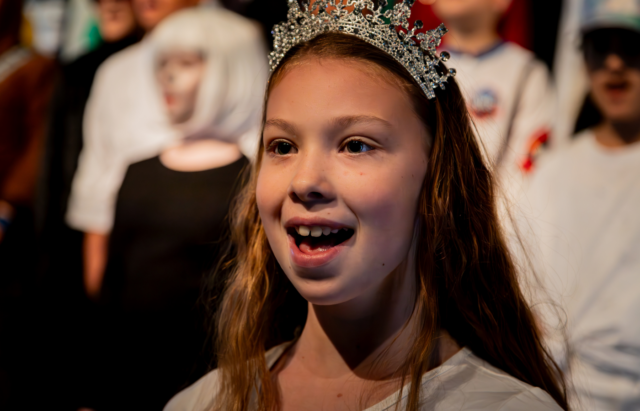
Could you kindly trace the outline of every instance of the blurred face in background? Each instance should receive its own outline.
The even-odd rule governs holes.
[[[474,27],[480,24],[496,25],[511,3],[511,0],[437,0],[432,6],[435,13],[441,19],[448,25],[455,26],[456,29],[462,30]]]
[[[592,98],[606,119],[613,122],[640,122],[640,32],[622,29],[599,29],[585,35],[583,42],[583,50],[590,80]]]
[[[136,25],[131,0],[98,0],[97,5],[100,33],[104,41],[109,42],[115,42],[125,37],[135,29]]]
[[[135,15],[138,22],[145,31],[150,31],[165,18],[175,12],[188,7],[196,6],[199,2],[199,0],[132,0]]]
[[[180,124],[189,120],[194,113],[197,100],[198,92],[204,73],[206,62],[202,53],[195,51],[172,51],[161,53],[158,59],[156,69],[156,76],[159,84],[170,121],[174,124]]]

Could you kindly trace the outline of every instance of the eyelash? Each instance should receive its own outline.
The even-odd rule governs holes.
[[[271,142],[267,145],[266,150],[267,152],[272,154],[281,156],[289,154],[278,154],[277,155],[276,150],[281,142],[282,143],[289,144],[292,148],[297,150],[297,148],[290,142],[286,140],[282,139],[276,139]]]
[[[363,139],[357,138],[350,138],[343,143],[342,146],[341,150],[342,150],[346,151],[347,145],[352,142],[356,142],[360,143],[368,148],[367,150],[358,153],[354,153],[348,152],[348,153],[353,155],[358,154],[363,154],[376,149],[373,145],[366,143]]]
[[[342,143],[340,150],[353,155],[362,154],[375,150],[376,148],[361,139],[357,138],[351,138]],[[283,143],[289,145],[291,149],[298,150],[291,142],[283,139],[276,139],[269,143],[266,148],[266,152],[279,156],[284,156],[290,153],[283,154],[279,154],[275,151],[278,149],[279,145]],[[367,148],[366,150],[359,152],[351,152],[347,151],[348,143],[356,142],[361,144]]]

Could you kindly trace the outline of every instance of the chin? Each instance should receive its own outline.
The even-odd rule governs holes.
[[[635,122],[639,120],[637,114],[625,108],[622,108],[618,110],[614,109],[607,110],[605,115],[611,122],[624,124],[625,123]]]
[[[343,282],[339,277],[327,277],[320,279],[313,279],[301,277],[294,273],[295,278],[290,277],[295,288],[305,300],[314,305],[327,306],[341,304],[354,298],[353,294]]]

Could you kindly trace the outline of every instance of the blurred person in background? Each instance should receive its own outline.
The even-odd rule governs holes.
[[[39,224],[44,225],[47,245],[55,246],[60,245],[67,249],[70,242],[77,242],[74,235],[68,233],[64,219],[73,178],[82,146],[82,124],[84,111],[97,69],[109,56],[137,42],[141,38],[134,16],[130,0],[97,0],[98,22],[102,43],[98,48],[82,56],[73,62],[62,67],[60,78],[58,79],[52,103],[52,112],[45,155],[44,172],[41,176],[39,204],[40,218]],[[48,258],[56,258],[58,264],[70,262],[66,254],[48,249]],[[79,261],[78,258],[72,258],[73,262]],[[61,235],[65,237],[65,241],[61,241]]]
[[[500,182],[506,192],[519,191],[523,176],[532,171],[539,150],[549,139],[554,119],[555,99],[547,67],[530,52],[514,43],[506,42],[499,36],[498,27],[502,17],[511,5],[512,0],[438,0],[432,6],[435,13],[445,24],[450,33],[442,48],[451,53],[450,66],[455,67],[458,73],[457,77],[489,160],[497,170]]]
[[[179,138],[179,134],[171,127],[164,114],[161,102],[156,98],[157,94],[150,64],[148,41],[144,40],[115,54],[106,60],[97,71],[84,114],[84,139],[77,170],[74,176],[66,217],[67,225],[85,234],[83,248],[84,282],[87,295],[94,299],[98,296],[106,262],[108,236],[113,224],[116,195],[129,164],[155,155],[170,143]],[[146,33],[150,32],[164,19],[175,12],[198,4],[200,0],[131,0],[137,22]]]
[[[3,128],[0,138],[0,243],[5,239],[14,219],[18,219],[21,209],[32,211],[34,201],[38,159],[45,131],[46,115],[54,74],[54,62],[36,54],[20,44],[20,38],[22,19],[22,1],[1,0],[0,5],[0,122]]]
[[[36,177],[38,173],[38,162],[44,137],[48,105],[55,73],[55,63],[39,55],[21,44],[22,0],[0,0],[0,207],[0,409],[12,409],[15,405],[12,400],[20,401],[18,388],[28,371],[25,366],[25,356],[29,355],[24,334],[31,326],[24,320],[31,309],[32,287],[35,277],[35,236],[33,216]]]
[[[567,330],[570,350],[568,354],[554,347],[557,357],[571,373],[584,409],[603,410],[640,410],[640,268],[640,49],[640,2],[635,0],[603,1],[586,1],[582,21],[582,50],[588,73],[591,97],[598,109],[602,119],[599,124],[577,135],[569,146],[550,155],[533,177],[523,209],[530,211],[532,219],[530,223],[535,244],[532,252],[541,254],[540,270],[567,316]],[[553,343],[555,323],[548,323],[548,332]]]
[[[96,316],[94,304],[87,300],[82,281],[82,233],[71,229],[65,224],[64,219],[72,183],[83,141],[82,128],[83,114],[96,71],[109,56],[137,42],[142,37],[134,18],[131,0],[97,0],[96,5],[98,27],[103,42],[96,49],[63,66],[55,88],[42,168],[40,176],[37,202],[36,225],[39,236],[38,265],[39,278],[37,302],[43,308],[33,321],[36,331],[46,336],[48,344],[40,350],[40,364],[46,365],[44,373],[54,373],[47,388],[48,398],[58,405],[65,405],[71,408],[81,400],[83,393],[84,367],[92,365],[86,363],[87,343],[90,327]]]
[[[97,391],[97,402],[87,404],[98,410],[158,410],[178,391],[204,374],[212,360],[203,349],[208,343],[204,317],[196,306],[201,289],[202,277],[214,267],[233,193],[240,182],[239,176],[248,162],[242,150],[251,154],[258,148],[263,94],[268,71],[265,47],[261,33],[255,24],[230,11],[222,9],[190,9],[172,15],[149,36],[148,43],[160,97],[164,102],[164,110],[171,126],[182,138],[154,157],[129,165],[117,198],[114,224],[110,236],[107,263],[100,300],[105,313],[105,320],[96,352],[101,358],[92,383]]]
[[[52,116],[48,134],[45,161],[45,171],[41,185],[46,191],[41,199],[46,201],[39,206],[45,214],[45,223],[63,224],[64,215],[71,187],[71,183],[77,164],[79,154],[82,147],[82,122],[85,107],[97,69],[109,56],[137,42],[141,35],[134,17],[130,0],[96,0],[98,24],[102,42],[98,48],[80,57],[74,61],[62,67],[61,74],[57,82],[52,105]]]

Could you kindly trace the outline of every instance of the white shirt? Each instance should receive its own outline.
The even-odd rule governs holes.
[[[560,410],[560,408],[548,394],[540,389],[531,386],[490,365],[476,356],[468,348],[464,348],[440,366],[426,373],[422,378],[420,410],[439,411],[462,410],[487,411],[529,411]],[[214,400],[219,384],[219,371],[214,370],[177,395],[165,406],[164,411],[205,411]],[[381,402],[364,411],[379,411],[394,410],[398,399],[398,391]],[[267,365],[270,369],[285,350],[288,344],[284,344],[271,349],[266,355]],[[402,395],[402,401],[398,410],[404,410],[408,389],[406,385]]]
[[[533,245],[530,252],[539,257],[537,270],[551,294],[566,313],[568,341],[573,356],[567,361],[562,351],[556,350],[559,362],[571,364],[576,387],[587,409],[593,404],[593,409],[630,410],[640,407],[640,142],[624,148],[608,149],[600,146],[591,130],[580,134],[571,145],[549,156],[533,177],[526,197],[520,207],[530,216],[529,226],[532,232],[527,236]],[[546,319],[554,326],[553,319]]]
[[[84,115],[84,144],[73,183],[66,220],[71,227],[83,231],[103,233],[109,232],[113,224],[116,197],[129,164],[157,155],[167,145],[180,137],[168,122],[154,81],[148,44],[144,40],[110,57],[97,72]]]
[[[554,138],[557,142],[559,147],[570,144],[576,123],[589,88],[589,81],[582,51],[580,47],[582,34],[580,28],[585,0],[562,0],[562,15],[558,31],[553,70],[557,92],[558,106],[556,116],[556,124]]]
[[[456,78],[478,131],[481,143],[485,146],[489,162],[499,162],[498,176],[507,190],[517,189],[521,183],[522,177],[533,168],[532,162],[541,143],[548,139],[553,127],[555,104],[555,96],[552,88],[548,71],[544,64],[536,59],[532,53],[513,43],[504,42],[477,56],[451,51],[451,60],[446,64],[458,70]]]

